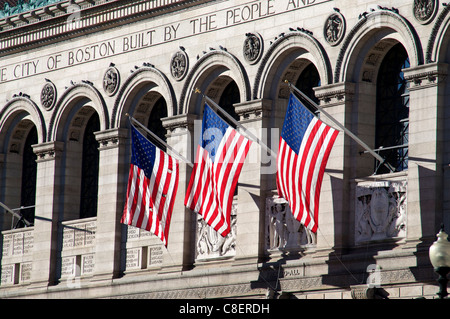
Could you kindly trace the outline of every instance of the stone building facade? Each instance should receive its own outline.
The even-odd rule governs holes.
[[[5,211],[0,212],[1,275],[0,298],[301,298],[305,299],[396,298],[434,298],[438,288],[427,252],[442,222],[450,230],[450,107],[450,83],[447,78],[450,55],[450,6],[437,0],[364,1],[322,0],[137,0],[13,1],[0,12],[0,201],[25,217],[20,220]],[[290,91],[285,79],[297,86],[384,158],[395,169],[391,173],[347,135],[340,133],[331,153],[325,173],[320,200],[319,231],[314,235],[292,218],[288,204],[276,194],[276,162],[255,142],[242,170],[232,209],[232,232],[224,239],[182,204],[192,168],[181,162],[180,177],[167,250],[153,234],[121,224],[130,159],[130,124],[127,113],[153,130],[188,159],[193,160],[204,101],[195,88],[211,98],[276,151]]]

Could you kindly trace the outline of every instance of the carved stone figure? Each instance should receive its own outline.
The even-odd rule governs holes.
[[[235,255],[236,229],[236,204],[233,203],[231,215],[231,232],[225,237],[223,237],[203,220],[200,215],[198,215],[197,224],[196,253],[196,259],[199,261],[204,261],[219,258],[231,257]]]
[[[376,182],[372,184],[361,186],[357,186],[356,193],[355,220],[355,242],[359,243],[363,242],[405,237],[406,233],[406,182]]]
[[[119,87],[120,83],[120,75],[118,70],[114,65],[112,62],[109,67],[106,71],[103,78],[103,88],[106,93],[110,96],[113,96],[117,91]]]
[[[340,13],[338,9],[334,9],[337,11],[330,15],[327,19],[324,26],[324,36],[326,40],[330,45],[334,46],[339,44],[343,37],[345,32],[345,20],[341,13]]]
[[[267,198],[266,203],[266,248],[270,250],[276,249],[286,251],[293,251],[298,250],[309,245],[315,244],[315,235],[303,226],[299,221],[295,219],[286,200],[277,196],[273,197]]]
[[[243,49],[243,53],[245,58],[250,64],[254,64],[257,63],[262,54],[263,48],[263,43],[262,38],[259,34],[255,33],[246,33],[246,38],[244,41]]]
[[[428,23],[429,22],[433,19],[437,6],[436,4],[436,0],[414,0],[413,12],[416,19],[420,22],[424,24]]]

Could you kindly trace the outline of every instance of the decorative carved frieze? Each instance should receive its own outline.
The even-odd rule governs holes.
[[[381,182],[375,182],[362,185],[357,185],[356,190],[355,213],[355,243],[362,243],[372,241],[403,238],[406,236],[407,222],[406,213],[407,215],[407,186],[406,181],[385,181]]]

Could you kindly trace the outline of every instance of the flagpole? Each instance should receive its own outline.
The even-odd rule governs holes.
[[[265,150],[269,152],[270,152],[271,156],[276,159],[277,158],[277,154],[264,143],[261,140],[248,130],[241,124],[237,121],[222,108],[210,98],[202,93],[201,92],[200,90],[196,88],[194,93],[198,93],[202,95],[206,100],[212,104],[224,114],[227,118],[228,119],[238,127],[242,129],[249,138],[250,139],[254,142],[258,144]]]
[[[0,206],[4,208],[4,209],[15,217],[19,219],[19,220],[22,219],[26,225],[27,227],[32,225],[31,224],[31,223],[24,218],[23,217],[23,216],[15,212],[7,206],[1,202],[0,201]],[[35,206],[30,206],[33,207]]]
[[[298,93],[305,99],[314,106],[322,113],[326,116],[335,124],[341,129],[369,153],[376,158],[379,162],[387,167],[390,171],[392,173],[395,171],[390,164],[386,162],[386,160],[374,151],[366,144],[349,130],[321,107],[313,101],[306,95],[300,90],[293,85],[287,80],[285,80],[285,84],[286,82],[292,90],[293,89]]]
[[[190,161],[173,148],[160,138],[154,133],[138,121],[133,117],[127,113],[126,112],[126,116],[128,116],[130,120],[138,125],[148,133],[159,142],[164,145],[171,151],[173,152],[178,159],[184,162],[191,167],[193,167],[194,166],[191,161]]]

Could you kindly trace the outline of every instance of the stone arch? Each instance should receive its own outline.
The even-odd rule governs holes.
[[[249,80],[245,69],[239,60],[235,56],[224,50],[213,50],[200,57],[187,76],[180,99],[178,114],[195,113],[199,114],[202,99],[201,95],[195,96],[195,89],[199,89],[204,93],[214,100],[216,96],[220,96],[223,90],[231,81],[235,82],[240,90],[240,102],[249,101],[251,97],[251,92]]]
[[[416,32],[407,20],[400,15],[396,10],[387,10],[383,9],[377,10],[372,9],[370,13],[365,12],[360,18],[357,24],[352,28],[347,36],[344,40],[337,60],[334,77],[334,82],[361,81],[365,71],[365,67],[371,69],[369,65],[375,65],[387,52],[391,47],[397,43],[402,43],[406,50],[410,59],[411,67],[414,67],[423,64],[423,57],[421,44]],[[370,69],[365,76],[370,76],[372,81],[376,80],[376,73],[370,74]]]
[[[173,88],[165,74],[152,66],[146,66],[139,68],[130,75],[124,83],[120,90],[116,99],[112,113],[111,123],[111,127],[126,127],[126,113],[133,113],[137,106],[138,101],[150,93],[152,95],[156,97],[161,96],[166,100],[167,108],[167,115],[170,116],[176,115],[177,107],[177,103]],[[150,113],[151,109],[146,112]]]
[[[443,9],[437,18],[435,23],[432,29],[428,42],[426,51],[425,56],[426,63],[439,62],[445,62],[450,61],[450,50],[448,49],[450,41],[450,5],[446,4],[443,4]]]
[[[10,142],[9,137],[13,136],[16,129],[17,124],[24,120],[28,121],[29,123],[33,123],[37,130],[38,134],[38,143],[43,143],[46,139],[46,124],[43,116],[36,103],[29,98],[24,96],[16,96],[5,105],[0,112],[0,152],[7,152],[7,149]]]
[[[50,122],[48,133],[48,141],[54,141],[58,140],[62,141],[68,139],[71,133],[69,131],[77,114],[82,108],[86,106],[98,113],[100,120],[100,129],[101,131],[109,129],[109,116],[105,101],[99,91],[90,83],[84,83],[80,84],[74,84],[65,91],[57,102],[54,109]]]
[[[253,92],[253,98],[276,98],[280,90],[288,87],[283,84],[283,80],[292,80],[297,78],[303,70],[309,63],[313,63],[318,71],[323,84],[331,84],[332,78],[332,71],[329,59],[325,50],[319,42],[307,31],[296,31],[287,33],[277,39],[268,50],[262,60],[255,80]]]

